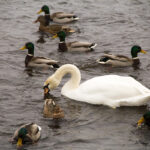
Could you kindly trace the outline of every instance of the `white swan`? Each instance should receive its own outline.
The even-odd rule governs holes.
[[[71,74],[71,79],[62,87],[61,94],[71,99],[73,99],[79,101],[86,102],[92,104],[101,104],[109,106],[113,108],[115,108],[121,106],[136,106],[145,105],[148,100],[150,100],[150,90],[134,79],[134,78],[130,77],[114,75],[108,75],[95,77],[91,79],[84,82],[84,83],[80,84],[81,77],[79,69],[75,66],[70,64],[66,64],[66,65],[61,66],[56,72],[45,81],[44,86],[45,88],[49,88],[51,90],[55,89],[60,83],[60,80],[61,82],[63,76],[67,74]]]

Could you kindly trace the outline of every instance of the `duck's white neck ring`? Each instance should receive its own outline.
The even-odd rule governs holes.
[[[140,59],[138,57],[134,57],[133,59]]]
[[[34,56],[31,54],[26,54],[29,56]]]
[[[61,41],[58,43],[65,43],[65,41]]]

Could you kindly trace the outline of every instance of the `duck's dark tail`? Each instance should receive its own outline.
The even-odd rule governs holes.
[[[54,64],[52,65],[54,69],[55,67],[56,69],[60,67],[58,64]]]
[[[79,20],[79,17],[75,15],[73,17],[74,20]]]
[[[92,43],[90,46],[90,49],[92,50],[98,45],[96,43]]]

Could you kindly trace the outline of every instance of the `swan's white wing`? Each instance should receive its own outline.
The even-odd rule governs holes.
[[[125,103],[128,103],[128,106],[135,106],[142,105],[144,102],[148,100],[148,97],[150,100],[150,90],[144,86],[134,79],[130,77],[126,77],[114,75],[105,75],[107,76],[102,76],[93,78],[83,83],[76,89],[71,91],[69,89],[67,92],[63,93],[62,94],[70,98],[75,100],[82,101],[93,104],[100,104],[107,105],[113,107],[118,107],[122,105],[125,105]],[[142,103],[140,101],[143,100]]]

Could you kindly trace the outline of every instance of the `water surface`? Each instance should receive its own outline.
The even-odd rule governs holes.
[[[9,141],[14,131],[22,124],[28,122],[35,122],[43,128],[41,139],[37,144],[26,146],[26,149],[35,150],[47,150],[51,149],[64,150],[89,150],[93,149],[98,150],[146,150],[150,149],[150,131],[146,128],[139,130],[134,126],[143,113],[147,111],[148,106],[136,107],[122,107],[115,110],[105,106],[96,106],[71,100],[65,97],[60,95],[60,90],[64,83],[68,80],[69,76],[64,79],[59,87],[51,93],[65,112],[65,119],[58,122],[48,119],[43,118],[42,112],[43,106],[43,90],[42,88],[44,81],[55,71],[51,70],[39,71],[34,69],[32,73],[25,70],[24,61],[27,51],[20,51],[19,48],[23,46],[26,42],[30,41],[35,43],[35,55],[40,56],[45,56],[60,61],[61,64],[71,63],[75,64],[80,68],[82,76],[82,82],[95,76],[99,76],[109,74],[127,75],[132,76],[150,89],[150,55],[148,51],[147,55],[140,54],[141,65],[139,69],[135,71],[132,67],[126,68],[116,68],[104,67],[96,64],[95,60],[105,52],[130,56],[130,48],[135,44],[141,45],[143,49],[150,50],[150,1],[148,0],[91,0],[75,0],[64,1],[60,0],[51,1],[43,0],[0,0],[0,49],[0,70],[1,74],[0,83],[0,103],[0,149],[4,150],[11,149],[16,149],[15,145],[10,144]],[[80,17],[79,22],[68,24],[79,31],[67,38],[67,41],[78,40],[96,42],[98,45],[94,51],[90,53],[61,53],[57,51],[57,47],[58,39],[54,40],[50,38],[45,38],[45,44],[36,43],[40,36],[38,29],[39,25],[33,23],[37,16],[36,12],[39,11],[40,7],[46,3],[51,9],[51,12],[61,11],[72,12]]]

